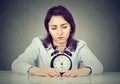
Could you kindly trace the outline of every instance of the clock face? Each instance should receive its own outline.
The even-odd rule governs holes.
[[[51,66],[52,68],[56,68],[60,73],[63,73],[71,69],[72,68],[72,64],[71,59],[67,56],[63,54],[58,54],[57,56],[53,57],[52,61],[51,62]]]

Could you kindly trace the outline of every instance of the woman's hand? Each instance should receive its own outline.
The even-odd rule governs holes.
[[[88,75],[91,71],[91,69],[89,68],[83,68],[81,69],[73,69],[66,72],[61,76],[64,77],[77,77],[84,76]]]
[[[59,72],[58,73],[57,69],[53,68],[39,68],[34,66],[30,68],[29,67],[28,73],[34,75],[39,76],[52,77],[56,77],[54,76],[58,77],[61,76]]]

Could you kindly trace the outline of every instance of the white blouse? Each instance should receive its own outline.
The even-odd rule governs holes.
[[[41,37],[38,37],[34,38],[32,42],[26,49],[24,53],[19,56],[18,57],[18,58],[13,61],[12,66],[11,64],[12,70],[13,72],[17,72],[26,74],[28,73],[28,69],[32,66],[36,66],[42,68],[46,68],[50,67],[50,63],[52,58],[51,55],[52,52],[54,52],[54,50],[51,44],[49,44],[48,48],[46,48],[44,47],[42,42],[40,38]],[[92,52],[88,47],[86,42],[81,40],[76,40],[78,41],[76,50],[75,51],[71,51],[72,55],[71,59],[72,61],[72,69],[77,69],[82,68],[79,66],[84,65],[86,67],[90,67],[92,69],[92,73],[90,74],[98,74],[102,72],[103,72],[103,65],[101,63]]]

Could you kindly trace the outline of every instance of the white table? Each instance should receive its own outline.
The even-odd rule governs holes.
[[[120,72],[105,72],[101,74],[97,75],[92,75],[83,77],[71,78],[73,77],[69,78],[65,78],[59,77],[60,78],[54,77],[43,77],[28,75],[16,73],[12,73],[11,71],[0,71],[0,84],[120,84]]]

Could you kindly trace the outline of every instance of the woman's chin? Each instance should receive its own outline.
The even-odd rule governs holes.
[[[65,44],[67,42],[63,40],[61,40],[57,42],[59,43],[57,44]]]

